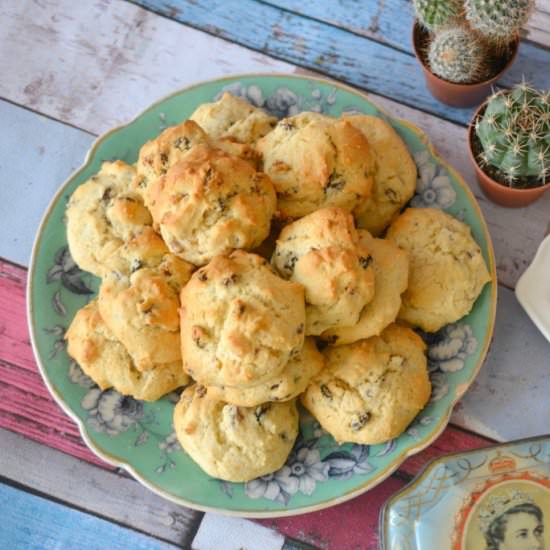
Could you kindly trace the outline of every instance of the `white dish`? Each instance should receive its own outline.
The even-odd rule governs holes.
[[[531,264],[522,275],[518,281],[515,291],[517,299],[531,319],[546,338],[550,341],[550,234],[541,243]]]

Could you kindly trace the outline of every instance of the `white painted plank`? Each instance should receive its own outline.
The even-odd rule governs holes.
[[[521,307],[512,291],[500,287],[498,310],[494,338],[487,360],[473,384],[458,405],[452,417],[452,422],[467,429],[501,441],[505,441],[546,434],[550,431],[550,344],[538,330]]]
[[[202,513],[193,511],[163,499],[131,479],[91,465],[60,452],[33,442],[17,434],[0,429],[0,473],[7,478],[88,512],[93,513],[183,547],[188,547],[195,532],[196,525],[202,517]]]
[[[528,39],[544,46],[550,48],[550,0],[536,0],[535,4],[535,8],[531,17],[526,27],[526,34]]]
[[[192,550],[282,550],[285,542],[285,536],[273,530],[248,520],[206,513],[192,544]]]
[[[121,0],[94,0],[87,2],[75,2],[71,0],[16,1],[0,3],[0,74],[11,76],[0,80],[0,96],[92,132],[98,134],[130,118],[154,101],[178,88],[210,78],[248,71],[267,72],[292,70],[292,66],[179,24]]]
[[[35,234],[43,213],[60,185],[82,162],[86,153],[94,139],[92,135],[33,113],[4,101],[0,101],[0,118],[3,130],[0,134],[0,214],[0,256],[21,265],[28,264]]]

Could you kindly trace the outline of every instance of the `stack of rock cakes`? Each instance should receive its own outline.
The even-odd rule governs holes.
[[[332,117],[310,112],[279,120],[226,92],[217,102],[200,105],[188,120],[168,129],[142,147],[135,167],[119,161],[109,163],[73,193],[66,212],[69,249],[78,266],[102,278],[99,296],[78,312],[66,334],[69,353],[101,389],[112,388],[138,399],[153,400],[186,385],[174,410],[174,430],[184,450],[210,475],[229,481],[244,481],[276,471],[285,463],[299,431],[299,400],[337,441],[376,444],[400,435],[430,398],[430,388],[424,342],[412,328],[434,331],[468,313],[490,275],[467,226],[437,209],[403,209],[414,193],[417,171],[403,141],[383,119],[362,115]]]

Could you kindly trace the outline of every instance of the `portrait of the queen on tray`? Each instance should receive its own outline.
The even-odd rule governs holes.
[[[465,498],[462,508],[456,517],[455,529],[453,537],[453,550],[542,550],[550,548],[548,541],[550,534],[550,478],[525,470],[514,471],[514,458],[500,455],[489,464],[489,469],[495,474],[475,487],[473,491]]]

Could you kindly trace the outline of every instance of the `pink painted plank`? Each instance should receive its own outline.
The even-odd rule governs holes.
[[[29,338],[26,316],[26,302],[25,298],[27,273],[25,269],[0,260],[0,359],[31,370],[36,372],[36,366]]]
[[[87,461],[106,468],[113,469],[91,452],[82,440],[77,426],[60,408],[50,395],[38,371],[31,347],[26,320],[26,302],[25,298],[26,270],[0,260],[0,427],[13,431],[40,443]]]
[[[378,519],[381,506],[387,499],[404,486],[406,482],[395,477],[391,477],[367,493],[340,505],[317,512],[286,518],[262,520],[257,520],[262,524],[272,528],[290,537],[307,542],[325,550],[355,550],[359,549],[374,550],[378,547]]]
[[[22,369],[0,360],[0,427],[20,434],[28,438],[86,461],[109,469],[113,469],[90,451],[83,441],[76,425],[59,407],[50,396],[38,372],[32,373],[28,372],[22,376],[16,385],[9,382]],[[24,379],[32,381],[27,389],[22,387]]]
[[[430,460],[446,454],[486,447],[496,443],[484,437],[450,426],[449,425],[446,429],[434,443],[419,453],[406,460],[399,468],[399,472],[412,476],[416,475]]]

